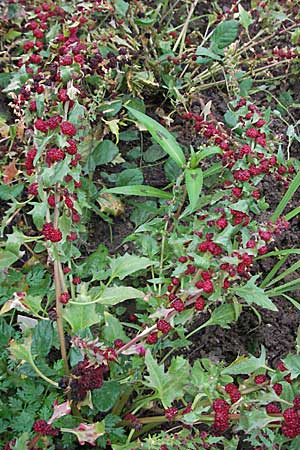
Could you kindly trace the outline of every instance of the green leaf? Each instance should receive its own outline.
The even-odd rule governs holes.
[[[9,199],[15,198],[21,194],[24,188],[24,184],[17,184],[15,185],[1,185],[0,188],[0,199],[6,201],[11,200]]]
[[[53,339],[53,326],[50,320],[44,320],[38,322],[33,331],[32,340],[31,350],[33,355],[38,355],[44,357],[48,354],[52,345]]]
[[[33,208],[28,214],[32,215],[32,217],[34,224],[38,230],[42,230],[41,229],[46,220],[45,219],[48,208],[48,205],[46,201],[42,202],[30,202],[31,205],[33,205]]]
[[[19,258],[19,256],[14,253],[11,252],[3,249],[0,249],[0,270],[6,269],[11,265],[16,262]]]
[[[292,198],[295,193],[298,189],[300,185],[300,173],[299,171],[293,180],[290,184],[288,189],[279,203],[271,217],[271,221],[274,222],[280,217],[289,202]]]
[[[105,324],[103,331],[104,338],[110,343],[112,344],[116,339],[121,339],[125,342],[129,340],[128,339],[123,329],[121,322],[113,315],[106,311],[104,312]]]
[[[239,14],[239,19],[242,26],[247,30],[252,23],[253,21],[250,13],[244,9],[242,5],[239,4],[238,6]]]
[[[291,375],[291,379],[293,379],[297,378],[300,374],[300,360],[299,355],[288,355],[283,361],[284,363]]]
[[[189,200],[190,204],[189,206],[190,212],[194,211],[197,205],[197,203],[201,193],[203,184],[203,174],[201,168],[197,168],[195,169],[186,169],[185,172],[185,182]]]
[[[12,341],[9,347],[9,350],[13,358],[20,361],[27,362],[31,363],[31,337],[29,337],[23,342],[25,343],[21,343],[16,341]]]
[[[166,157],[166,155],[163,149],[157,144],[152,144],[143,154],[143,160],[148,163],[152,163],[157,161],[165,157]]]
[[[126,107],[132,116],[149,131],[153,138],[177,164],[180,168],[186,164],[186,160],[183,152],[180,146],[175,139],[172,134],[161,125],[157,122],[148,116],[128,106]]]
[[[196,53],[197,56],[204,56],[213,60],[220,61],[222,61],[222,58],[218,55],[216,54],[212,51],[206,48],[200,46],[200,47],[197,48]],[[198,60],[195,61],[198,62]],[[202,57],[201,59],[203,60]]]
[[[261,409],[253,409],[252,411],[242,412],[239,422],[238,429],[244,432],[248,433],[253,432],[253,430],[265,429],[268,424],[274,421],[274,417],[268,415],[264,409],[260,408]]]
[[[116,0],[114,3],[114,5],[116,9],[116,13],[122,17],[125,17],[129,6],[128,3],[123,0]]]
[[[214,310],[211,315],[209,321],[208,319],[209,325],[218,325],[222,327],[223,328],[228,328],[228,324],[229,324],[237,320],[235,308],[233,304],[224,304],[214,309]]]
[[[140,298],[141,299],[145,297],[144,292],[131,287],[122,286],[118,287],[109,287],[105,289],[103,293],[99,297],[96,303],[108,306],[113,306],[123,302],[129,299],[136,299]]]
[[[77,305],[75,301],[69,302],[63,310],[63,318],[69,323],[71,327],[73,332],[76,333],[80,330],[83,330],[88,327],[94,324],[99,323],[102,319],[99,313],[96,312],[96,304],[94,303],[91,304],[92,300],[90,296],[86,294],[84,286],[78,295],[76,300],[81,303]]]
[[[111,272],[111,278],[118,278],[122,280],[126,277],[140,270],[146,269],[155,263],[148,258],[132,255],[127,253],[122,256],[115,258],[109,258],[110,262]]]
[[[239,22],[235,20],[228,20],[230,21],[225,21],[219,24],[215,29],[211,37],[211,47],[215,52],[219,49],[223,49],[233,43],[237,36],[238,32]]]
[[[199,162],[208,157],[217,154],[221,154],[223,153],[221,149],[219,147],[215,146],[211,146],[201,149],[200,150],[197,154],[197,158],[198,162]]]
[[[124,170],[118,174],[116,179],[116,183],[118,186],[139,185],[143,183],[144,179],[142,170],[138,168],[134,168],[132,169],[128,169]]]
[[[118,187],[107,189],[102,190],[101,192],[109,192],[117,194],[148,197],[154,197],[164,199],[172,199],[173,195],[170,193],[150,186],[138,185],[129,185],[131,186],[126,186]]]
[[[155,359],[153,357],[150,350],[146,351],[145,361],[149,375],[150,376],[145,376],[145,380],[144,384],[149,387],[155,390],[160,398],[164,397],[163,396],[165,374],[163,366],[159,366]],[[165,409],[167,407],[164,403]]]
[[[256,286],[255,282],[260,275],[255,275],[249,280],[245,286],[237,287],[230,289],[237,295],[245,300],[250,305],[254,303],[264,308],[274,311],[278,311],[277,307],[274,304],[270,299],[265,293],[263,289],[257,286]]]
[[[249,357],[243,356],[239,357],[229,366],[222,370],[221,374],[223,375],[227,374],[234,375],[245,374],[249,374],[259,369],[266,368],[266,353],[264,348],[262,345],[261,350],[261,354],[259,358],[253,356]]]
[[[237,125],[238,121],[236,114],[230,110],[227,110],[225,114],[224,113],[224,118],[225,122],[230,128],[234,128]]]
[[[102,386],[100,389],[96,389],[92,391],[92,401],[95,413],[102,412],[106,412],[110,410],[118,400],[120,393],[120,384],[116,381],[104,381]]]
[[[119,154],[119,150],[116,144],[115,144],[110,140],[104,140],[95,147],[91,155],[93,159],[96,166],[106,164],[112,161]]]

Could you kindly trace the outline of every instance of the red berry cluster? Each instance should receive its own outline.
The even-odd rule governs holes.
[[[44,420],[40,419],[36,421],[35,422],[33,426],[33,431],[43,436],[57,436],[59,433],[59,429],[57,428],[51,427],[53,426],[49,424]]]
[[[300,410],[295,408],[287,408],[283,413],[284,422],[281,428],[283,434],[287,437],[291,439],[296,437],[300,435]]]
[[[178,409],[175,407],[172,407],[165,409],[165,417],[169,420],[173,420],[175,419],[177,414],[178,414]]]
[[[225,386],[225,392],[229,394],[231,401],[232,404],[237,402],[241,397],[241,393],[238,388],[234,383],[230,383]]]
[[[52,242],[58,242],[62,240],[62,233],[59,229],[55,229],[52,223],[46,223],[43,225],[42,232],[42,233],[45,237],[45,239],[49,240]]]
[[[71,398],[76,401],[83,401],[87,395],[88,391],[103,387],[102,386],[103,382],[103,374],[107,372],[108,368],[104,365],[98,366],[92,363],[85,357],[83,361],[79,362],[71,371],[72,376],[69,382],[69,386],[71,391]]]
[[[214,419],[213,428],[217,431],[222,432],[226,431],[229,427],[230,426],[229,421],[229,411],[230,407],[228,403],[224,400],[220,398],[215,400],[214,399],[213,405],[214,415]]]

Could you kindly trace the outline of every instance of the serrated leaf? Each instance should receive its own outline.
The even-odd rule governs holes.
[[[264,429],[269,423],[274,422],[274,418],[267,414],[265,410],[261,408],[262,409],[253,409],[252,411],[242,414],[241,415],[239,423],[238,429],[243,430],[243,432],[249,433],[254,430]]]
[[[148,116],[128,106],[126,107],[132,116],[140,123],[149,131],[153,138],[177,164],[180,168],[186,164],[186,160],[183,152],[180,146],[177,142],[173,135],[161,125],[157,122]]]
[[[238,7],[239,13],[239,17],[241,25],[247,30],[253,21],[252,18],[251,14],[247,11],[245,10],[241,4],[239,4]]]
[[[227,374],[234,375],[245,374],[249,374],[257,370],[262,368],[266,368],[266,354],[265,349],[262,345],[261,350],[261,354],[259,358],[253,356],[249,357],[243,356],[237,358],[234,362],[224,369],[222,370],[221,374],[223,375]]]
[[[263,289],[257,286],[256,286],[255,282],[260,275],[255,275],[249,280],[246,285],[239,287],[232,288],[231,291],[235,292],[236,295],[242,298],[249,304],[255,304],[264,308],[274,311],[278,311],[276,306],[265,293]]]
[[[293,379],[297,378],[300,374],[300,359],[299,355],[288,355],[283,361],[284,363],[291,375],[291,379]]]
[[[118,278],[122,280],[126,277],[140,270],[146,269],[155,263],[148,258],[132,255],[127,253],[122,256],[115,258],[110,258],[111,278]]]
[[[163,366],[160,366],[153,357],[150,350],[147,350],[145,358],[145,361],[149,375],[150,376],[145,376],[145,379],[144,384],[153,389],[156,390],[159,397],[160,399],[163,395],[164,384],[164,380],[165,374]],[[165,404],[164,407],[166,407]]]
[[[98,299],[97,303],[107,306],[113,306],[123,302],[124,301],[130,299],[144,298],[145,294],[141,291],[131,287],[122,286],[118,287],[107,287]]]

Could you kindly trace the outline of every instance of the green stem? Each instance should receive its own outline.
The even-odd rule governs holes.
[[[55,382],[47,377],[47,376],[42,373],[35,364],[32,356],[31,353],[29,353],[30,363],[35,372],[44,380],[48,383],[58,388],[59,387],[57,382]]]

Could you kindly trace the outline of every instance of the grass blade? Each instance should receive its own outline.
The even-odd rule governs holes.
[[[156,121],[148,116],[130,107],[126,106],[127,109],[138,122],[143,125],[152,136],[153,138],[163,149],[176,163],[180,167],[186,165],[186,159],[182,149],[172,134]]]
[[[290,267],[273,279],[268,285],[269,286],[270,286],[278,282],[290,274],[294,272],[299,269],[300,265],[300,261],[299,261],[295,263]]]
[[[275,276],[278,271],[283,265],[286,261],[288,257],[289,256],[286,256],[282,259],[281,259],[278,261],[277,262],[272,269],[267,275],[261,283],[259,287],[264,288],[269,285],[274,283],[273,277]]]
[[[168,200],[173,198],[173,195],[160,189],[149,186],[141,185],[130,185],[128,186],[123,186],[107,189],[102,190],[101,193],[108,192],[116,194],[126,195],[139,196],[150,197],[154,197]]]
[[[291,183],[288,189],[279,203],[276,208],[272,216],[271,217],[271,221],[274,222],[278,219],[286,207],[289,202],[292,198],[295,192],[296,192],[300,185],[300,172],[298,172],[294,179]]]

